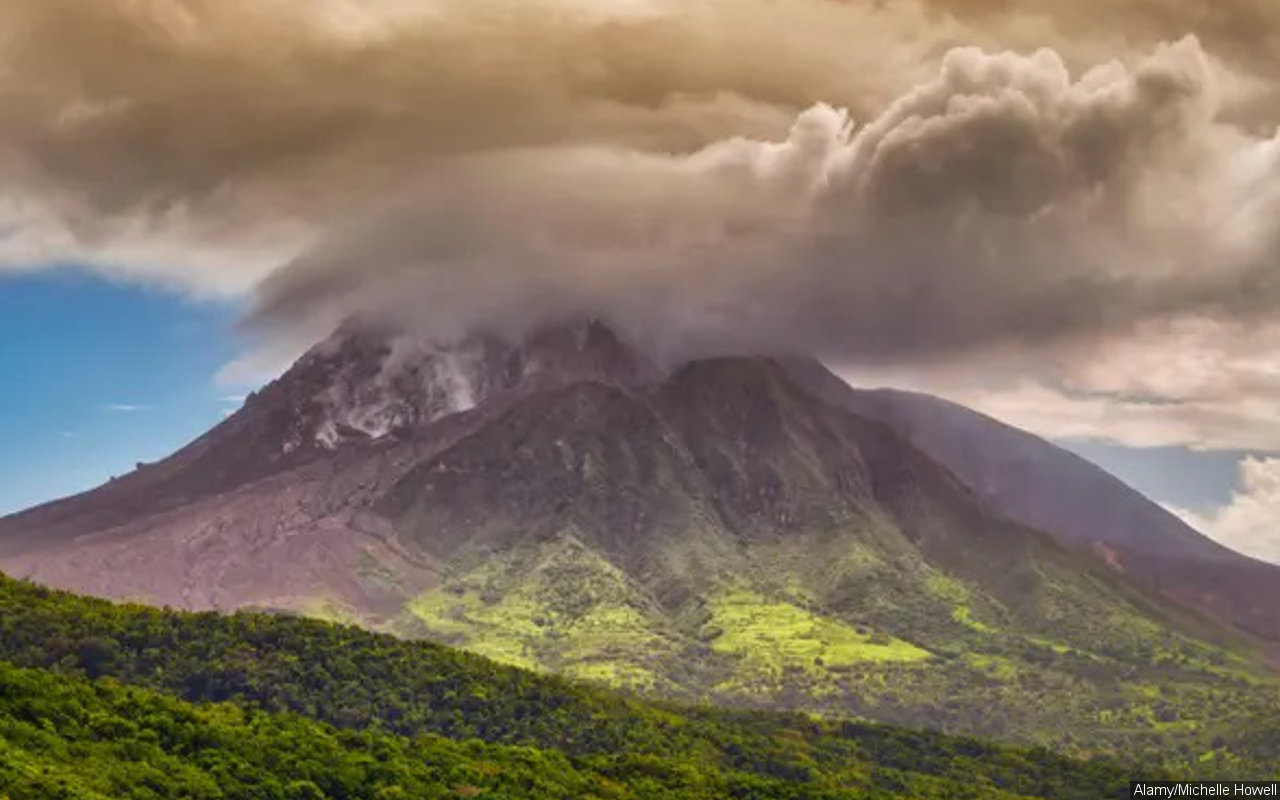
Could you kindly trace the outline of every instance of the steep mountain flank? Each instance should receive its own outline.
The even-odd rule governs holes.
[[[788,374],[820,397],[860,415],[886,423],[970,486],[989,507],[1026,525],[1048,533],[1069,546],[1089,549],[1132,578],[1176,601],[1208,613],[1259,636],[1280,641],[1280,568],[1232,551],[1191,528],[1185,522],[1102,469],[1049,442],[958,405],[927,395],[884,389],[870,391],[854,390],[815,361],[787,361]]]

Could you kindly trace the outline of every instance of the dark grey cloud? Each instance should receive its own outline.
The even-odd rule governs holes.
[[[935,33],[920,34],[920,8],[845,7],[820,0],[790,0],[781,30],[774,4],[765,0],[605,0],[368,0],[13,0],[0,5],[0,231],[0,263],[30,265],[68,254],[121,267],[163,244],[151,260],[172,263],[184,243],[192,250],[246,249],[261,255],[248,270],[229,258],[161,276],[236,290],[272,268],[271,259],[309,243],[310,235],[395,188],[406,176],[458,155],[568,142],[618,145],[655,151],[687,151],[732,135],[769,136],[783,132],[798,110],[820,100],[869,109],[923,67]]]
[[[0,6],[0,266],[30,268],[72,257],[122,277],[240,294],[261,283],[256,321],[261,329],[298,335],[352,313],[389,314],[444,333],[475,325],[520,326],[550,314],[599,314],[681,350],[798,349],[871,359],[931,358],[966,350],[1109,336],[1155,317],[1197,314],[1248,321],[1275,310],[1278,192],[1275,96],[1280,8],[1265,0],[1052,3],[1047,0],[783,0],[365,0],[13,0]]]
[[[1035,345],[1119,333],[1154,317],[1194,314],[1265,317],[1279,302],[1274,248],[1280,217],[1280,144],[1223,120],[1221,90],[1199,41],[1188,37],[1128,66],[1115,61],[1074,76],[1054,50],[1026,56],[958,48],[946,55],[936,76],[912,88],[862,125],[824,104],[800,113],[788,137],[776,142],[734,138],[682,156],[658,156],[627,149],[544,148],[470,158],[433,173],[392,207],[337,234],[265,283],[257,318],[269,324],[321,319],[320,328],[351,312],[386,314],[445,332],[485,324],[523,325],[549,315],[601,314],[643,336],[686,351],[780,350],[869,359],[925,358],[1004,344]]]

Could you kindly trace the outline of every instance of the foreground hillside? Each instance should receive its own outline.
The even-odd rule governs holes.
[[[517,670],[426,643],[410,643],[315,621],[248,614],[185,614],[78,598],[7,580],[0,582],[0,662],[0,681],[0,797],[26,798],[310,798],[314,797],[693,798],[1053,797],[1119,797],[1135,769],[1113,763],[1072,761],[1041,750],[1020,750],[959,738],[855,723],[823,723],[799,716],[655,705]]]
[[[884,760],[905,762],[902,767],[876,765],[876,757],[856,757],[818,769],[745,760],[741,769],[716,768],[694,758],[625,753],[572,756],[551,748],[493,745],[476,740],[456,741],[430,734],[404,737],[373,730],[343,730],[291,713],[264,714],[238,704],[193,705],[153,692],[0,665],[0,796],[17,800],[122,800],[126,798],[285,800],[494,797],[528,800],[576,798],[690,798],[982,798],[1114,796],[1123,779],[1117,768],[1048,759],[1026,761],[1016,752],[991,752],[992,764],[975,763],[969,744],[907,739]],[[944,774],[930,776],[907,765],[918,755],[947,765]],[[783,730],[777,731],[779,747],[786,747]]]

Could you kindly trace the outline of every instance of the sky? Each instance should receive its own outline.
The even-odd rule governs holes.
[[[200,303],[142,287],[114,284],[89,275],[65,270],[0,280],[0,337],[6,344],[0,356],[0,514],[94,487],[112,476],[130,472],[137,462],[160,459],[205,430],[242,402],[235,386],[221,385],[212,377],[235,354],[234,324],[238,311],[233,303]]]
[[[46,417],[10,423],[42,356],[80,328],[65,310],[101,305],[157,332],[137,339],[186,349],[164,320],[191,317],[217,329],[155,378],[122,361],[128,326],[99,329],[116,384],[136,381],[159,400],[100,383],[76,392],[86,405],[155,407],[155,440],[130,427],[139,411],[76,417],[103,438],[99,459],[132,436],[156,448],[199,429],[182,425],[217,414],[223,384],[260,380],[349,315],[381,317],[440,337],[484,326],[518,331],[552,316],[597,315],[671,357],[769,352],[815,354],[860,382],[935,392],[1086,452],[1211,534],[1248,553],[1280,560],[1280,425],[1280,6],[1270,0],[1077,0],[311,0],[10,0],[0,7],[0,273],[5,298],[38,297],[3,323],[15,399],[2,400],[6,425],[74,432]],[[87,284],[58,282],[71,263]]]

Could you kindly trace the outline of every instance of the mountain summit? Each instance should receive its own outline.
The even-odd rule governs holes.
[[[196,609],[255,607],[335,618],[405,635],[447,641],[513,664],[679,697],[818,710],[1045,741],[1119,717],[1099,737],[1157,724],[1144,686],[1157,677],[1169,693],[1159,707],[1185,720],[1234,702],[1241,709],[1257,665],[1251,641],[1190,605],[1177,606],[1090,545],[1032,528],[1015,505],[979,485],[893,416],[857,405],[865,396],[831,391],[835,378],[820,367],[763,358],[720,358],[663,369],[598,321],[539,328],[519,339],[480,334],[445,344],[370,325],[347,324],[210,432],[176,454],[86,494],[0,520],[0,566],[12,574],[94,594]],[[1168,734],[1193,740],[1205,730],[1187,727]]]

